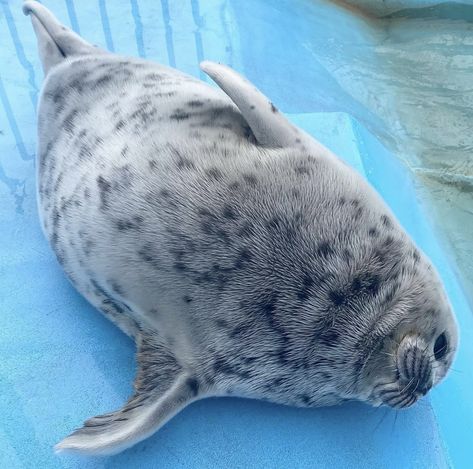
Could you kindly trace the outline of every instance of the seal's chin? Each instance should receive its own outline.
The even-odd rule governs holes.
[[[408,384],[404,384],[398,381],[387,383],[381,383],[375,386],[370,402],[371,404],[376,406],[385,405],[397,409],[408,408],[414,404],[423,396],[427,393],[429,389],[419,389],[419,380],[412,379]]]

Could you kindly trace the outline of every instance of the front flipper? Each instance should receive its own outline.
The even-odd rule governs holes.
[[[190,372],[183,369],[169,350],[149,337],[140,337],[138,348],[138,372],[134,383],[135,392],[123,408],[114,412],[98,416],[90,419],[85,422],[83,427],[75,431],[54,447],[57,452],[70,452],[95,455],[105,455],[117,453],[150,436],[188,404],[202,397],[199,393],[199,382]]]
[[[263,94],[248,81],[232,69],[224,65],[215,63],[209,61],[205,61],[200,64],[200,68],[211,77],[232,100],[238,107],[251,129],[256,139],[260,145],[271,147],[284,147],[294,145],[297,137],[297,130],[289,122]]]

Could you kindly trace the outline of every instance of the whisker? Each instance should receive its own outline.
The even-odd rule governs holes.
[[[391,433],[392,435],[394,432],[394,430],[396,423],[399,412],[396,408],[394,421],[393,423]]]
[[[374,391],[380,387],[390,386],[396,384],[396,381],[392,381],[394,382],[382,383],[378,383],[378,384],[374,386],[373,391]]]
[[[425,353],[429,347],[430,344],[427,344],[427,345],[423,351],[422,350],[422,354],[426,354]]]
[[[402,407],[405,408],[410,406],[415,402],[416,398],[415,396],[411,396],[410,399],[407,400],[407,402],[403,403]]]
[[[392,390],[387,390],[383,392],[380,392],[379,395],[380,398],[385,397],[386,397],[392,394],[396,396],[400,395],[399,394],[398,390],[396,390],[390,389]]]
[[[402,396],[401,394],[400,398],[397,399],[393,399],[389,401],[389,405],[396,408],[401,407],[401,405],[404,401],[410,397],[409,395],[405,396],[407,395]]]
[[[388,408],[387,408],[384,414],[381,418],[377,425],[376,426],[373,431],[374,434],[376,431],[380,426],[386,417],[390,409]]]
[[[412,383],[415,378],[414,376],[404,388],[401,392],[400,390],[400,394],[403,394],[409,387]]]

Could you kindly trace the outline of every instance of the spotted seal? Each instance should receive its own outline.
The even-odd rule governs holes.
[[[23,10],[31,16],[46,77],[39,104],[38,181],[39,211],[43,229],[61,265],[77,290],[136,342],[138,369],[133,394],[121,409],[91,419],[56,446],[57,450],[97,454],[116,453],[149,436],[190,402],[209,396],[236,395],[305,407],[331,405],[350,399],[400,408],[410,406],[442,379],[450,367],[457,345],[457,326],[436,270],[403,230],[387,206],[363,178],[315,140],[289,123],[276,107],[250,83],[226,66],[204,61],[200,67],[219,85],[218,89],[166,66],[100,51],[60,24],[43,5],[27,0]]]

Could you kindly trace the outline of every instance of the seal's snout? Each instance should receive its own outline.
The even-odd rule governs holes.
[[[432,364],[432,360],[428,350],[428,346],[420,337],[409,335],[400,341],[395,357],[396,380],[386,385],[380,390],[379,397],[386,405],[395,408],[407,408],[414,404],[418,399],[427,394],[433,385],[434,370]]]
[[[375,388],[375,397],[378,402],[380,401],[384,404],[397,409],[410,407],[422,397],[427,394],[432,387],[434,382],[435,372],[431,355],[428,350],[428,346],[419,336],[409,335],[403,338],[399,344],[395,354],[392,355],[394,359],[393,368],[395,368],[395,376],[387,382],[385,381],[379,384]]]
[[[396,367],[399,374],[399,379],[401,386],[404,385],[408,391],[414,394],[425,395],[431,387],[433,383],[433,370],[430,353],[428,351],[428,345],[420,337],[408,335],[402,340],[399,345],[396,356]]]

